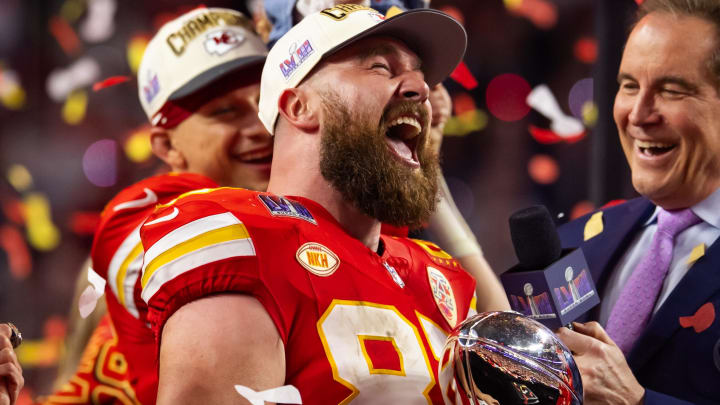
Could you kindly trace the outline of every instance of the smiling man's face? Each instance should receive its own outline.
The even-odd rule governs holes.
[[[720,99],[718,95],[718,83],[711,73],[709,62],[717,47],[718,34],[712,24],[699,18],[654,12],[644,17],[633,30],[626,45],[619,72],[619,89],[615,99],[614,114],[622,146],[632,172],[633,185],[638,192],[664,208],[673,209],[688,207],[700,202],[720,186]]]

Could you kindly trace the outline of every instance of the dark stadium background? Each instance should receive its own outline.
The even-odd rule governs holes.
[[[79,34],[88,17],[88,4],[97,0],[1,0],[0,13],[0,320],[12,320],[23,331],[26,341],[20,354],[27,380],[24,400],[49,390],[66,325],[76,276],[90,249],[93,226],[103,205],[120,189],[160,169],[159,161],[147,155],[146,120],[137,99],[136,85],[127,54],[139,55],[145,42],[162,22],[194,7],[197,3],[185,1],[101,0],[116,5],[110,38],[94,44]],[[455,115],[442,147],[444,171],[456,202],[480,242],[491,265],[499,272],[516,263],[506,220],[513,211],[532,204],[544,203],[561,222],[616,199],[634,196],[611,118],[611,103],[616,89],[615,76],[629,12],[635,7],[632,0],[433,0],[432,5],[462,18],[470,39],[465,62],[477,86],[470,89],[451,79],[445,82],[455,102]],[[541,143],[531,135],[530,126],[547,131],[551,122],[522,102],[529,89],[541,84],[548,85],[566,115],[574,111],[585,122],[586,134],[573,142]],[[99,75],[67,97],[53,100],[48,93],[48,79],[54,71],[68,67],[85,56],[97,62]],[[222,6],[248,11],[254,7],[239,1],[203,1],[206,6]],[[117,76],[133,79],[95,91],[93,83]]]

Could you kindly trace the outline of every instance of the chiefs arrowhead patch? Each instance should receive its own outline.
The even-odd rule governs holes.
[[[433,297],[441,313],[451,327],[455,327],[458,319],[457,314],[457,306],[453,291],[449,281],[441,271],[429,266],[427,268],[428,278]]]

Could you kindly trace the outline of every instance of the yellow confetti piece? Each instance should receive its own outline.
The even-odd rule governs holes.
[[[9,182],[17,191],[21,193],[25,191],[31,187],[33,183],[33,179],[30,173],[27,168],[22,165],[18,164],[12,164],[8,169],[7,174],[7,178]]]
[[[134,133],[129,137],[124,146],[125,153],[129,160],[136,163],[146,162],[152,155],[152,152],[150,140],[150,134],[148,129],[144,129]]]
[[[76,90],[69,95],[62,109],[62,116],[66,123],[73,125],[79,124],[84,118],[86,113],[88,98],[86,91],[82,90]]]
[[[388,18],[394,17],[395,16],[404,12],[405,11],[396,6],[391,6],[386,13],[385,17]]]
[[[42,251],[49,251],[54,249],[60,244],[60,234],[59,230],[52,222],[49,200],[41,193],[34,192],[27,195],[24,200],[25,209],[27,221],[26,224],[26,232],[29,243],[36,249]]]
[[[593,101],[588,101],[582,105],[582,116],[584,124],[588,127],[594,127],[597,122],[599,114],[598,109],[596,105]]]
[[[602,218],[603,214],[602,210],[592,215],[586,224],[584,230],[584,242],[602,233],[604,228]]]
[[[62,339],[47,339],[45,340],[25,340],[19,347],[15,349],[18,359],[22,366],[28,368],[53,366],[57,364],[62,345]]]
[[[705,255],[706,247],[705,243],[700,243],[700,244],[694,247],[689,256],[687,262],[687,264],[691,264],[695,262]]]
[[[144,37],[140,36],[135,36],[129,41],[127,48],[126,55],[130,69],[136,74],[148,43],[148,39]]]
[[[464,136],[472,132],[480,131],[486,127],[488,120],[487,114],[481,110],[472,110],[463,113],[457,116],[450,117],[447,122],[444,129],[444,136]]]
[[[503,0],[504,4],[507,9],[516,9],[520,7],[522,5],[523,1],[524,0]]]
[[[22,109],[25,105],[26,101],[26,94],[23,88],[20,85],[14,84],[10,86],[8,91],[4,92],[0,98],[3,105],[7,108],[11,110],[18,110]]]
[[[67,0],[62,4],[60,11],[60,16],[64,19],[70,23],[73,23],[79,19],[85,11],[85,1],[81,0]]]

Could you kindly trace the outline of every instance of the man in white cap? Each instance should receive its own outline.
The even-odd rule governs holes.
[[[46,404],[90,401],[153,404],[157,395],[157,382],[155,337],[146,322],[147,307],[140,297],[140,271],[143,260],[138,228],[156,206],[192,190],[226,185],[265,191],[268,184],[273,140],[257,118],[260,74],[268,49],[255,33],[249,20],[235,10],[216,8],[198,8],[182,15],[164,25],[148,44],[138,72],[138,91],[141,104],[152,125],[151,138],[153,152],[169,166],[171,173],[145,179],[121,191],[104,209],[91,252],[93,270],[107,281],[106,298],[112,325],[105,319],[97,328],[86,349],[76,375],[58,392],[46,398]]]
[[[358,5],[340,5],[308,16],[280,39],[268,55],[261,80],[260,119],[276,139],[269,193],[224,189],[204,190],[186,195],[154,212],[140,229],[145,253],[142,276],[142,296],[149,304],[148,318],[160,340],[158,404],[244,403],[238,392],[255,403],[297,401],[288,385],[296,386],[304,404],[346,403],[352,400],[363,403],[439,404],[456,399],[451,382],[452,370],[437,372],[446,335],[471,311],[474,283],[453,258],[431,243],[380,235],[381,222],[397,225],[419,225],[427,219],[435,206],[438,165],[427,145],[430,111],[427,87],[443,80],[461,60],[467,42],[464,30],[455,20],[435,10],[412,10],[387,20],[374,10]]]

